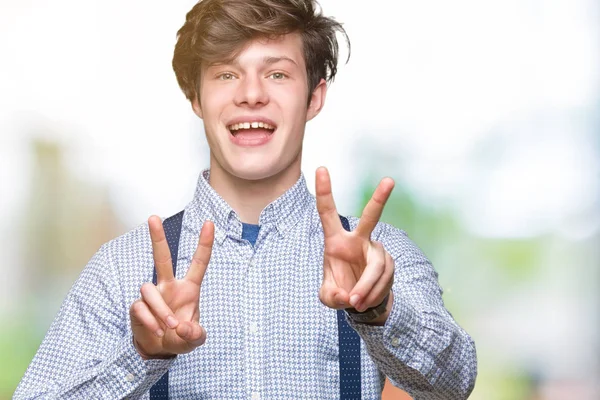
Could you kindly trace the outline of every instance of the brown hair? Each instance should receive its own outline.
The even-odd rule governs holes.
[[[331,83],[337,73],[338,46],[336,31],[343,33],[350,51],[350,43],[347,35],[340,23],[331,18],[323,16],[316,0],[201,0],[186,14],[186,21],[177,33],[178,38],[175,48],[172,64],[180,87],[188,100],[192,100],[198,93],[201,66],[218,62],[227,62],[233,60],[249,40],[260,38],[275,38],[288,33],[297,32],[301,33],[308,80],[309,97],[322,78]]]

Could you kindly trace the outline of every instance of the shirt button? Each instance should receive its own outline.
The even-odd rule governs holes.
[[[252,395],[252,400],[260,400],[260,393],[258,392],[253,392]]]
[[[397,337],[396,337],[392,339],[391,343],[393,347],[398,347],[400,344],[400,339]]]
[[[253,322],[249,324],[249,332],[252,333],[256,333],[258,331],[258,327],[257,323]]]
[[[136,377],[132,374],[130,373],[126,375],[125,380],[128,382],[132,382],[135,378]]]

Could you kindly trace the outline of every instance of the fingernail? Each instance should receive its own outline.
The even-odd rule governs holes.
[[[177,325],[178,324],[177,321],[174,317],[170,316],[168,317],[167,318],[167,325],[171,328],[175,328]]]
[[[360,296],[356,294],[350,297],[350,303],[354,308],[358,308],[357,306],[360,299]]]
[[[159,339],[161,337],[163,337],[164,333],[165,332],[161,329],[158,329],[155,333],[157,337],[158,335]]]

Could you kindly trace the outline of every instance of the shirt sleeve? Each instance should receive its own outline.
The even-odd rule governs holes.
[[[169,368],[173,360],[143,360],[135,350],[129,325],[128,312],[129,305],[125,304],[114,264],[110,262],[106,244],[91,259],[69,292],[44,339],[15,392],[13,399],[120,399],[125,397],[135,399],[146,397],[149,389]]]
[[[387,224],[379,223],[379,233],[375,239],[383,243],[385,249],[395,261],[395,271],[393,289],[394,301],[388,318],[384,326],[375,326],[359,323],[347,318],[350,325],[356,330],[363,340],[368,352],[380,371],[386,375],[396,387],[400,387],[416,399],[436,399],[453,400],[466,399],[473,389],[477,373],[477,365],[475,345],[472,339],[454,320],[443,304],[442,291],[438,283],[438,275],[429,261],[404,232]]]

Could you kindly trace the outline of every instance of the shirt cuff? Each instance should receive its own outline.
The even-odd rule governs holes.
[[[395,292],[391,311],[384,325],[380,326],[361,323],[354,321],[348,316],[345,316],[349,324],[362,338],[371,357],[376,361],[388,364],[391,356],[406,365],[419,371],[424,375],[428,374],[432,368],[433,360],[427,354],[424,344],[423,316],[409,302],[404,300],[402,296]]]
[[[105,369],[106,373],[105,378],[110,384],[106,386],[119,395],[126,393],[132,394],[134,392],[138,394],[148,391],[168,370],[176,358],[144,360],[139,354],[135,348],[132,337],[128,334],[121,342],[115,352],[117,356],[111,363],[110,367]]]

